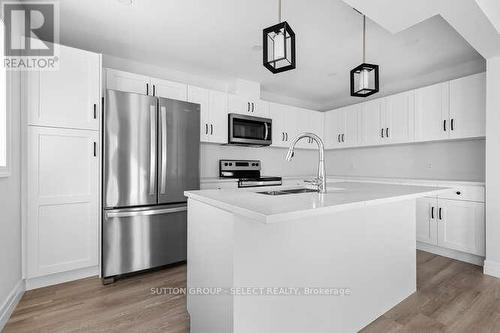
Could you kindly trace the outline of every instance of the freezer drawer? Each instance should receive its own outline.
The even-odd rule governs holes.
[[[105,210],[103,218],[103,232],[102,239],[103,243],[102,274],[104,278],[160,266],[186,260],[187,236],[187,204],[128,209]]]

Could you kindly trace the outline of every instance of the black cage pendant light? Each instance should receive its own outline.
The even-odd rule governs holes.
[[[295,35],[289,24],[285,21],[281,23],[281,0],[279,0],[279,23],[263,30],[263,65],[274,74],[290,70],[296,67]]]
[[[363,15],[363,63],[350,71],[350,84],[351,96],[360,97],[367,97],[376,93],[379,91],[379,65],[370,64],[366,63],[365,59],[366,53],[366,17],[367,16]]]

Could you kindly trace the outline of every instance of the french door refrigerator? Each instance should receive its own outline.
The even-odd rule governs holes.
[[[114,282],[114,277],[123,274],[138,271],[186,260],[187,236],[187,204],[183,191],[199,189],[200,105],[181,101],[112,90],[107,90],[103,127],[103,207],[102,240],[102,275],[104,283]]]

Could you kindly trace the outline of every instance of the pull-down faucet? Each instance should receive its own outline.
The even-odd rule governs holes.
[[[327,193],[326,184],[324,153],[324,145],[322,139],[314,133],[303,133],[299,135],[292,141],[285,159],[289,161],[293,158],[295,146],[300,139],[305,138],[309,138],[316,142],[318,146],[319,154],[318,168],[317,177],[311,183],[317,186],[319,193]]]

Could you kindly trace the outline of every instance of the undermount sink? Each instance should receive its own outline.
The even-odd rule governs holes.
[[[257,192],[257,193],[267,195],[280,195],[297,194],[315,192],[319,192],[317,189],[301,188],[297,189],[293,189],[279,190],[265,191],[261,192]]]

